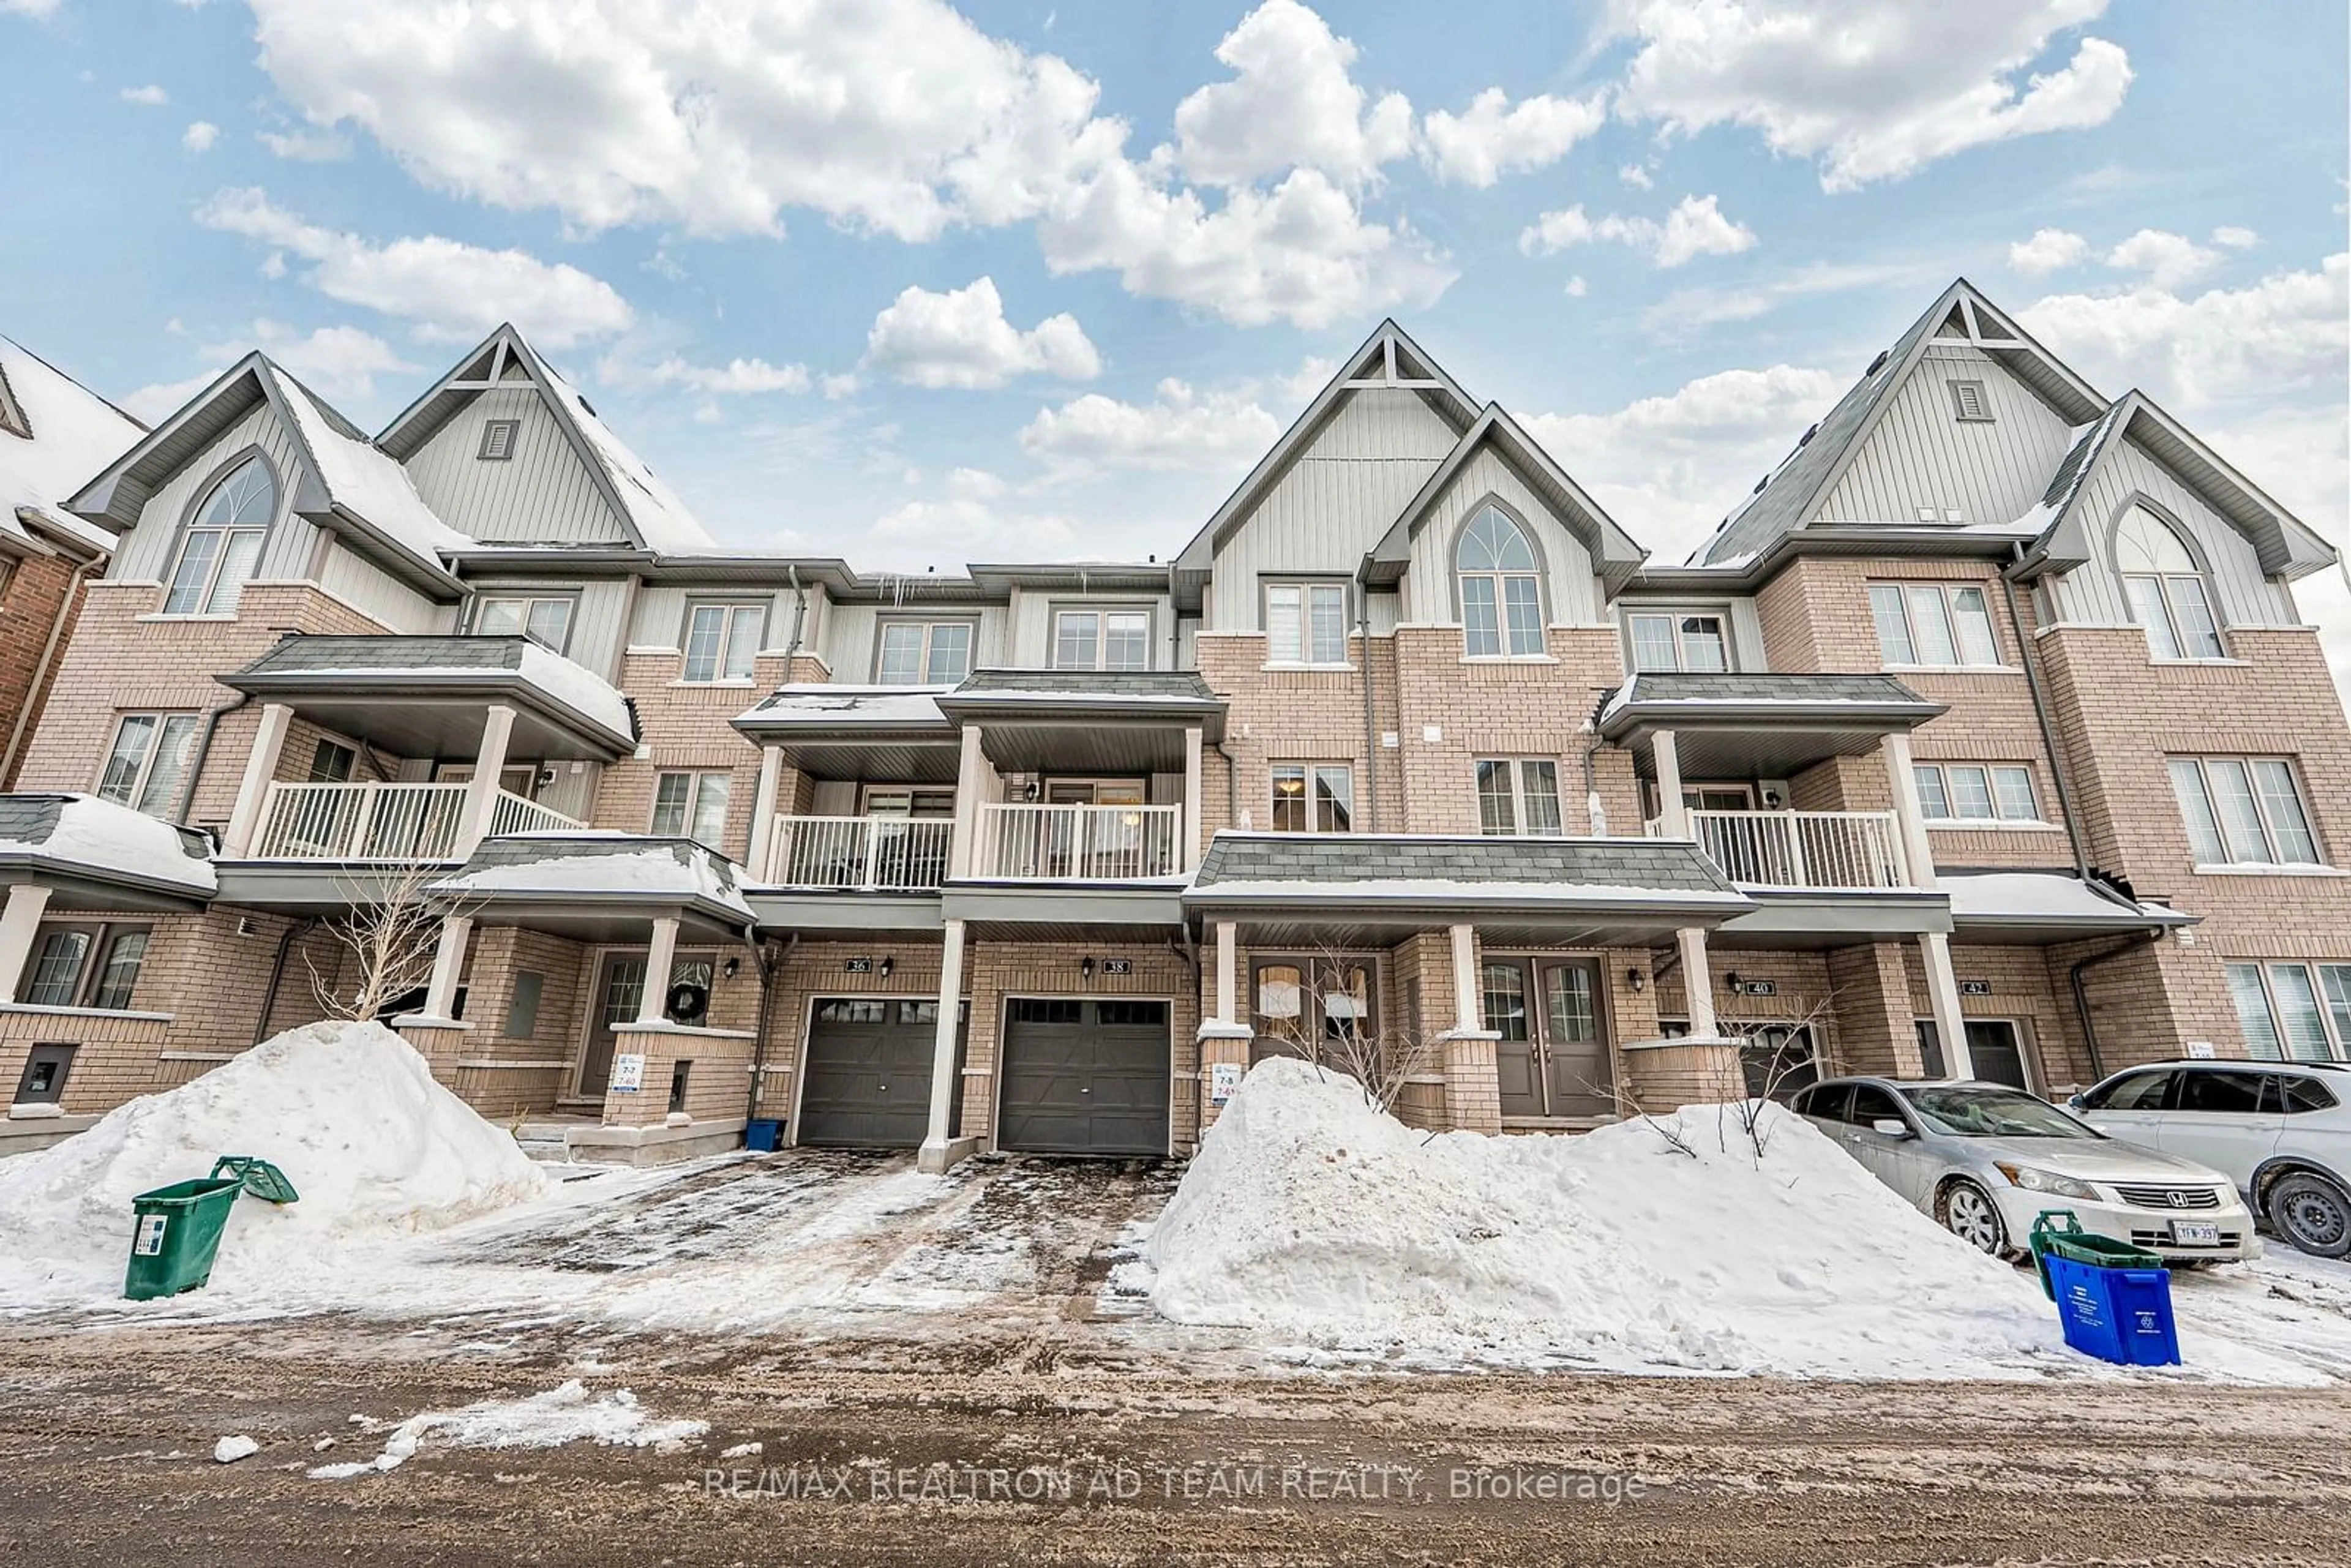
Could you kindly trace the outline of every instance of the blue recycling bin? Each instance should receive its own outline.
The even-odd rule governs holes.
[[[747,1121],[745,1133],[745,1148],[750,1152],[775,1152],[779,1148],[782,1124],[781,1120],[773,1118],[754,1118]]]
[[[2160,1268],[2109,1268],[2079,1262],[2053,1251],[2043,1260],[2067,1343],[2077,1351],[2124,1365],[2171,1365],[2180,1362],[2168,1271]]]

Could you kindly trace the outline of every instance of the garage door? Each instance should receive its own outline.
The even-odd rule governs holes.
[[[926,1134],[937,1007],[936,1001],[832,997],[816,1001],[805,1055],[797,1141],[802,1145],[893,1148],[919,1146]]]
[[[998,1145],[1007,1150],[1050,1153],[1158,1155],[1168,1152],[1171,1061],[1170,1009],[1165,1001],[1017,998],[1008,1000],[1002,1055]]]

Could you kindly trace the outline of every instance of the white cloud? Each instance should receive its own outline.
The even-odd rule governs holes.
[[[1975,0],[1967,5],[1879,4],[1877,0],[1614,0],[1606,26],[1609,34],[1638,40],[1617,100],[1619,113],[1688,135],[1722,122],[1753,127],[1776,152],[1820,159],[1823,187],[1835,192],[1906,175],[1962,150],[2010,138],[2102,124],[2117,111],[2133,76],[2124,49],[2101,38],[2085,37],[2064,66],[2017,80],[2063,32],[2097,17],[2106,0]]]
[[[1645,191],[1654,188],[1654,179],[1650,172],[1639,164],[1627,163],[1620,166],[1617,172],[1620,182],[1628,188]]]
[[[1596,220],[1587,218],[1580,205],[1542,214],[1519,236],[1519,249],[1528,256],[1550,255],[1572,246],[1595,241],[1619,243],[1648,256],[1661,269],[1678,267],[1701,255],[1731,255],[1750,249],[1759,242],[1751,230],[1720,214],[1715,194],[1683,197],[1662,224],[1644,216],[1605,215]]]
[[[2167,291],[2207,277],[2223,264],[2224,256],[2178,234],[2143,227],[2115,246],[2104,259],[2113,268],[2145,273],[2150,287]]]
[[[1021,448],[1061,478],[1127,470],[1190,471],[1228,468],[1255,460],[1279,437],[1283,424],[1245,388],[1202,392],[1171,377],[1159,382],[1150,404],[1131,403],[1097,393],[1085,394],[1059,407],[1041,410],[1018,435]]]
[[[599,379],[608,384],[630,386],[684,386],[712,395],[799,394],[810,391],[814,380],[807,367],[798,362],[778,366],[758,358],[734,358],[723,366],[695,365],[674,354],[649,367],[633,367],[617,356],[608,356],[599,364]]]
[[[1570,276],[1563,286],[1563,291],[1569,298],[1583,298],[1588,294],[1589,287],[1586,279],[1581,275]]]
[[[181,141],[183,151],[193,153],[202,153],[210,150],[216,143],[221,129],[210,121],[197,120],[190,123],[183,131]]]
[[[348,137],[335,131],[313,127],[299,127],[290,131],[279,131],[264,130],[256,132],[257,139],[276,156],[291,161],[318,162],[335,162],[349,157],[354,150]]]
[[[1951,277],[1946,261],[1938,256],[1919,262],[1811,262],[1772,277],[1734,288],[1693,288],[1677,290],[1644,308],[1643,322],[1663,337],[1686,337],[1719,324],[1752,319],[1766,315],[1789,300],[1859,289],[1940,289]]]
[[[120,89],[119,96],[123,101],[148,107],[161,106],[169,102],[169,94],[160,84],[150,84]]]
[[[1215,57],[1235,73],[1232,79],[1203,86],[1183,99],[1175,111],[1175,159],[1189,179],[1221,185],[1241,185],[1295,167],[1317,169],[1351,188],[1374,180],[1383,163],[1405,155],[1412,147],[1412,110],[1402,94],[1389,94],[1374,102],[1350,74],[1359,51],[1351,41],[1335,36],[1319,15],[1294,0],[1264,0],[1218,44]]]
[[[2239,250],[2253,248],[2261,244],[2261,236],[2255,231],[2239,225],[2222,225],[2214,229],[2210,236],[2212,242],[2225,248]]]
[[[216,369],[207,369],[200,373],[180,380],[148,384],[135,389],[120,400],[121,408],[150,426],[161,423],[212,382],[219,373]]]
[[[0,13],[20,15],[32,17],[44,17],[55,13],[60,0],[0,0]]]
[[[829,401],[836,401],[854,395],[860,389],[862,383],[859,377],[852,372],[841,372],[822,376],[820,385],[822,395]]]
[[[898,559],[973,559],[1005,551],[1033,559],[1066,550],[1078,533],[1071,518],[1058,514],[1031,512],[1012,497],[1010,486],[992,472],[962,466],[948,473],[938,495],[906,501],[878,517],[872,532],[883,551]]]
[[[1440,110],[1428,113],[1422,121],[1423,156],[1440,179],[1480,188],[1491,187],[1503,173],[1541,168],[1561,159],[1576,142],[1598,130],[1607,117],[1604,93],[1578,100],[1543,95],[1523,99],[1513,107],[1500,88],[1489,88],[1478,94],[1459,117]]]
[[[869,332],[862,365],[910,384],[935,388],[992,389],[1023,374],[1041,373],[1075,381],[1090,380],[1101,372],[1102,359],[1074,317],[1065,313],[1048,317],[1025,333],[1006,320],[1000,296],[991,277],[984,276],[963,288],[937,294],[911,285],[878,314]]]
[[[314,225],[273,205],[261,190],[224,190],[198,209],[196,219],[205,226],[257,239],[309,264],[304,279],[327,296],[410,320],[421,338],[465,341],[511,319],[543,346],[559,347],[623,330],[632,319],[629,306],[609,285],[567,264],[548,264],[517,248],[496,251],[438,236],[404,237],[381,245]]]
[[[223,369],[256,349],[330,401],[365,399],[374,396],[377,374],[414,374],[421,368],[403,360],[386,341],[362,329],[348,326],[319,328],[307,333],[284,323],[263,318],[251,323],[243,337],[204,344],[196,352],[208,368],[189,378],[140,387],[122,401],[125,409],[150,423],[161,422],[209,385]]]
[[[2007,255],[2011,268],[2021,273],[2037,276],[2079,265],[2089,256],[2089,242],[2077,233],[2047,226],[2035,231],[2027,240],[2010,244]]]

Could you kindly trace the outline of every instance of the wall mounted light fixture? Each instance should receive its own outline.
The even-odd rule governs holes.
[[[1628,987],[1636,995],[1645,991],[1647,982],[1647,977],[1644,970],[1637,967],[1628,968],[1625,977]]]
[[[894,968],[894,957],[886,956],[880,959],[878,968],[880,975],[886,978],[892,974]]]
[[[1081,979],[1090,984],[1094,975],[1096,966],[1095,961],[1091,956],[1081,959],[1080,968]]]
[[[735,978],[739,973],[741,962],[739,956],[730,956],[726,959],[723,967],[724,976],[730,979]]]

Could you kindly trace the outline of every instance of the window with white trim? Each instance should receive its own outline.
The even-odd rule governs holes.
[[[162,612],[168,615],[233,614],[243,585],[252,574],[277,509],[277,489],[267,465],[256,455],[241,463],[215,486],[181,538]]]
[[[1628,613],[1627,624],[1635,672],[1722,672],[1729,670],[1729,647],[1724,618],[1719,613],[1672,612]]]
[[[1556,760],[1548,758],[1483,758],[1474,764],[1481,831],[1483,834],[1553,837],[1563,835]]]
[[[173,810],[190,761],[199,719],[193,713],[148,713],[121,715],[96,789],[102,798],[160,817]]]
[[[2197,867],[2325,864],[2292,764],[2283,758],[2173,757],[2167,762]]]
[[[1869,585],[1869,598],[1885,664],[1890,666],[1962,667],[1998,665],[2002,663],[1984,588],[1970,584],[1874,582]]]
[[[567,595],[499,595],[482,598],[475,603],[475,634],[488,636],[525,636],[558,653],[566,653],[575,601]]]
[[[2031,770],[2027,766],[1945,762],[1913,766],[1924,817],[1932,821],[1999,822],[2042,822]]]
[[[1489,505],[1464,531],[1457,549],[1456,564],[1467,657],[1539,656],[1544,650],[1538,559],[1522,530],[1497,507]]]
[[[1063,610],[1055,613],[1053,668],[1064,670],[1141,671],[1150,669],[1150,612],[1141,609],[1114,611]]]
[[[750,679],[753,674],[754,661],[765,634],[768,606],[762,603],[702,602],[688,605],[682,679],[689,683],[704,684]]]
[[[2351,963],[2246,962],[2227,963],[2227,979],[2250,1055],[2261,1061],[2351,1061]]]
[[[1348,663],[1347,589],[1343,582],[1272,582],[1265,587],[1265,617],[1269,663],[1340,666]]]
[[[876,684],[950,685],[961,682],[969,673],[975,627],[970,621],[923,622],[893,620],[883,622],[877,658]]]
[[[1352,767],[1344,764],[1275,763],[1270,767],[1272,796],[1270,822],[1273,831],[1341,833],[1352,831],[1353,811]]]
[[[708,848],[720,848],[731,791],[731,774],[716,772],[667,772],[658,775],[651,826],[653,836],[690,838]]]
[[[2134,508],[2117,526],[2115,555],[2133,619],[2144,628],[2154,658],[2177,660],[2221,659],[2225,655],[2204,578],[2186,543],[2168,523],[2143,508]]]

